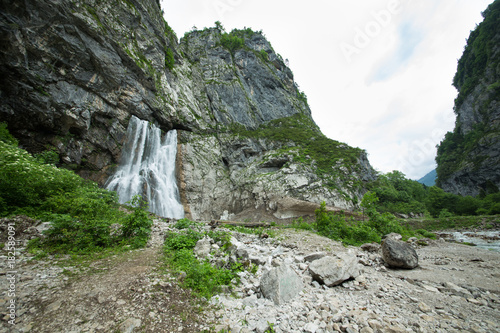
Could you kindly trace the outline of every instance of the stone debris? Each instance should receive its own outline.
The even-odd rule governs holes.
[[[404,242],[397,239],[399,237],[387,237],[382,244],[382,252],[383,258],[388,267],[412,269],[418,266],[418,256],[414,248],[409,244]]]
[[[339,243],[308,232],[281,228],[277,237],[262,238],[233,231],[228,255],[224,255],[220,245],[208,237],[198,243],[199,255],[215,265],[224,266],[237,261],[247,263],[254,268],[239,273],[240,283],[209,300],[210,305],[204,306],[205,314],[204,321],[190,325],[181,318],[189,315],[186,304],[175,302],[174,295],[179,292],[176,279],[163,276],[146,265],[146,257],[161,247],[163,237],[169,231],[174,231],[173,224],[155,221],[149,248],[130,252],[138,257],[113,257],[92,263],[85,273],[77,267],[58,266],[56,257],[29,262],[30,258],[21,248],[18,265],[18,316],[14,331],[7,323],[6,305],[9,300],[4,289],[0,291],[0,332],[53,332],[58,331],[89,332],[124,331],[135,332],[199,332],[203,331],[258,332],[298,333],[307,332],[321,333],[334,332],[378,333],[387,332],[500,332],[500,288],[498,281],[500,270],[497,265],[500,254],[454,244],[435,242],[430,246],[416,249],[420,259],[420,266],[412,270],[394,270],[386,268],[379,252],[368,252],[360,248],[344,247]],[[313,277],[320,269],[337,267],[345,271],[339,281],[320,279]],[[117,260],[134,260],[129,272],[116,272],[102,264]],[[6,286],[6,267],[0,266],[0,284]],[[436,261],[446,259],[449,265],[435,265]],[[480,258],[484,262],[471,262],[469,258]],[[72,280],[73,275],[83,275],[83,279]]]
[[[287,302],[292,299],[302,290],[303,286],[302,279],[290,266],[283,263],[279,266],[274,268],[264,273],[260,281],[260,289],[264,297],[273,301],[277,305]]]
[[[323,285],[330,287],[340,284],[349,279],[356,278],[359,274],[360,269],[357,257],[347,253],[345,254],[339,254],[335,257],[327,256],[312,262],[309,267],[309,271],[313,279]]]

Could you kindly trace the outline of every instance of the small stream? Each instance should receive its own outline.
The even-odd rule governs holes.
[[[470,231],[460,232],[457,231],[453,232],[443,232],[439,233],[439,236],[451,241],[461,243],[465,242],[475,244],[479,248],[487,249],[493,251],[500,252],[500,230],[496,230],[494,231],[484,231],[474,232]]]

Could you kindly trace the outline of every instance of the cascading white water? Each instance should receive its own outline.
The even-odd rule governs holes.
[[[121,204],[129,201],[136,195],[141,195],[149,202],[149,211],[164,217],[179,218],[184,218],[184,210],[179,198],[179,194],[175,174],[175,165],[177,149],[177,132],[171,129],[161,141],[161,130],[157,127],[132,115],[127,131],[127,138],[123,150],[120,164],[117,171],[107,182],[106,188],[117,192]]]

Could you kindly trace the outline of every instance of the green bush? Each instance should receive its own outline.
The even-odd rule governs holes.
[[[371,242],[381,242],[381,237],[374,229],[364,222],[346,218],[344,215],[327,212],[325,203],[323,202],[320,207],[320,208],[315,211],[318,233],[324,236],[341,242],[346,245],[356,245],[358,246],[364,243]]]
[[[203,238],[203,234],[190,229],[188,229],[182,233],[178,233],[172,232],[167,234],[165,238],[164,247],[171,251],[176,250],[189,249],[193,249],[198,241]]]
[[[221,36],[220,42],[222,46],[231,52],[233,55],[235,51],[244,47],[244,42],[243,38],[241,38],[231,33],[223,33]]]
[[[40,206],[44,201],[52,196],[67,192],[71,192],[82,186],[84,182],[82,178],[70,171],[63,169],[59,169],[53,165],[49,165],[42,163],[27,152],[21,149],[0,140],[0,182],[2,185],[0,188],[0,197],[2,197],[6,205],[12,209],[25,207],[29,206],[34,207]]]
[[[238,279],[237,270],[221,269],[214,267],[207,261],[201,262],[196,259],[191,249],[183,248],[173,252],[166,252],[167,263],[178,272],[184,272],[185,276],[181,283],[183,286],[191,289],[201,296],[208,298],[221,291],[221,286],[230,284],[233,279]]]
[[[238,272],[242,269],[241,264],[234,264],[226,268],[220,268],[214,267],[207,261],[199,261],[194,257],[193,249],[198,241],[207,235],[217,242],[221,242],[223,250],[227,249],[230,244],[230,235],[228,232],[219,230],[202,233],[186,227],[179,232],[171,232],[166,236],[164,246],[165,259],[170,268],[178,272],[184,272],[185,276],[182,282],[183,286],[191,289],[200,295],[209,298],[220,291],[222,285],[229,285],[234,279],[238,280]],[[187,224],[185,220],[182,224]]]
[[[56,151],[52,150],[47,150],[35,155],[35,157],[39,163],[44,164],[51,164],[55,165],[59,163],[59,155]]]
[[[123,239],[132,239],[132,244],[135,247],[141,247],[145,246],[150,235],[153,222],[149,217],[148,207],[147,204],[140,195],[136,195],[128,204],[132,207],[133,213],[126,216],[123,221],[121,229]]]
[[[42,246],[52,252],[79,253],[85,252],[98,251],[104,248],[108,247],[112,244],[112,240],[110,236],[110,222],[105,220],[95,219],[83,219],[81,220],[66,214],[51,214],[44,218],[52,221],[52,227],[45,232],[46,239],[41,242]]]
[[[195,222],[190,220],[186,218],[185,218],[178,220],[173,227],[180,230],[190,228],[196,228],[200,226],[200,223]]]
[[[44,239],[32,243],[32,247],[40,247],[50,252],[87,252],[96,251],[119,244],[130,244],[136,247],[145,245],[148,238],[152,224],[144,205],[136,205],[133,209],[133,213],[128,215],[120,211],[116,193],[99,188],[96,183],[84,180],[69,170],[57,168],[54,164],[57,153],[49,151],[44,154],[34,157],[27,152],[13,145],[0,140],[0,212],[3,216],[22,213],[41,220],[52,222],[52,228],[47,231]],[[110,226],[114,223],[122,224],[122,235],[110,236]]]
[[[0,122],[0,141],[10,145],[16,146],[18,145],[18,141],[11,135],[7,128],[7,124],[3,122]]]
[[[424,229],[418,229],[414,231],[416,232],[414,233],[422,235],[423,237],[432,239],[436,239],[438,237],[435,234]]]
[[[170,49],[166,49],[165,54],[165,64],[168,69],[171,70],[174,68],[175,61],[173,51]]]
[[[449,210],[445,208],[441,210],[438,217],[441,218],[445,218],[452,217],[453,215],[452,213],[448,211]]]

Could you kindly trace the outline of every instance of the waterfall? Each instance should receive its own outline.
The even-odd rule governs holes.
[[[160,128],[132,116],[127,129],[127,139],[123,148],[121,160],[117,172],[107,181],[106,188],[117,192],[121,204],[129,201],[136,195],[140,194],[149,204],[149,211],[164,217],[179,218],[184,218],[184,210],[181,203],[175,175],[175,165],[177,149],[177,130],[172,130],[167,133],[162,141]]]

